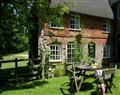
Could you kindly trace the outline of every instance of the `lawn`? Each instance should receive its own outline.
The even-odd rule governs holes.
[[[80,93],[72,94],[68,91],[69,87],[68,85],[69,81],[68,77],[66,75],[65,77],[49,78],[51,79],[41,80],[36,80],[31,82],[27,82],[22,84],[17,84],[16,86],[12,86],[10,85],[0,89],[0,95],[97,95],[95,94],[96,88],[96,84],[92,82],[96,79],[92,78],[87,79],[84,83],[84,86],[82,87],[82,91],[78,92]],[[118,70],[117,69],[116,74],[114,81],[114,85],[115,84],[117,88],[113,87],[112,91],[114,92],[112,94],[110,93],[105,94],[108,95],[119,95],[120,93],[120,70]],[[12,60],[16,58],[23,59],[23,58],[27,58],[27,56],[28,52],[21,52],[23,53],[11,54],[3,57],[4,60]],[[15,65],[12,63],[7,64],[7,63],[2,65],[2,69],[7,68],[14,68]],[[24,66],[28,65],[27,64],[27,61],[24,61],[19,63],[19,67]]]
[[[78,93],[74,94],[71,94],[68,90],[69,86],[67,85],[69,81],[68,77],[66,76],[64,77],[60,77],[54,78],[43,80],[36,80],[32,82],[28,82],[23,84],[19,84],[15,86],[11,87],[6,87],[3,89],[1,89],[0,94],[1,95],[97,95],[93,93],[96,91],[96,85],[95,83],[91,83],[95,80],[94,78],[90,78],[85,81],[84,84],[84,89]],[[118,70],[117,69],[116,74],[114,81],[114,85],[115,84],[117,88],[113,87],[112,89],[113,93],[112,94],[110,93],[105,94],[108,95],[119,95],[120,93],[120,70]]]
[[[22,52],[13,54],[9,54],[5,56],[3,56],[3,60],[9,60],[17,58],[22,58],[20,59],[27,58],[28,58],[28,51],[26,51]]]

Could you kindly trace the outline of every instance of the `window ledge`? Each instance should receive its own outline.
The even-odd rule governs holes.
[[[62,62],[62,60],[49,60],[49,62]]]
[[[50,29],[54,29],[63,30],[65,28],[63,27],[50,27]]]
[[[103,33],[108,34],[112,32],[103,31]]]
[[[71,29],[71,28],[68,30],[73,31],[81,31],[81,29]]]

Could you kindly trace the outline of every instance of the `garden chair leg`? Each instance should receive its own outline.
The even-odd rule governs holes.
[[[75,78],[75,86],[78,93],[80,89],[83,82],[83,78],[79,79]]]

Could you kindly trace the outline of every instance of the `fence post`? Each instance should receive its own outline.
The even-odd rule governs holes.
[[[15,76],[16,84],[18,81],[18,60],[19,59],[15,58]]]
[[[0,70],[2,66],[2,62],[0,60]]]

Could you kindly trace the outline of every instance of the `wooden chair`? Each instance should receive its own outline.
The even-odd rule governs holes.
[[[99,70],[101,74],[99,74],[97,75],[98,83],[99,86],[98,89],[100,92],[98,93],[103,93],[99,95],[105,95],[105,90],[109,90],[110,92],[111,93],[112,93],[112,89],[111,91],[112,85],[115,85],[113,83],[113,79],[115,74],[115,70],[117,69],[114,68],[109,68],[111,69],[107,69]],[[102,87],[100,87],[101,85],[102,83]],[[105,87],[106,85],[106,89]],[[103,88],[103,86],[104,86],[104,87]],[[104,90],[104,91],[103,92],[103,90]]]
[[[73,64],[67,67],[67,75],[69,76],[70,84],[69,82],[70,88],[70,90],[77,92],[76,91],[78,92],[80,90],[83,80],[83,78],[81,77],[79,77],[80,71],[76,69],[74,64]]]
[[[107,69],[103,70],[103,79],[106,86],[106,90],[107,88],[112,94],[112,90],[111,89],[113,84],[114,86],[113,81],[114,77],[116,68],[110,68],[112,69]]]

